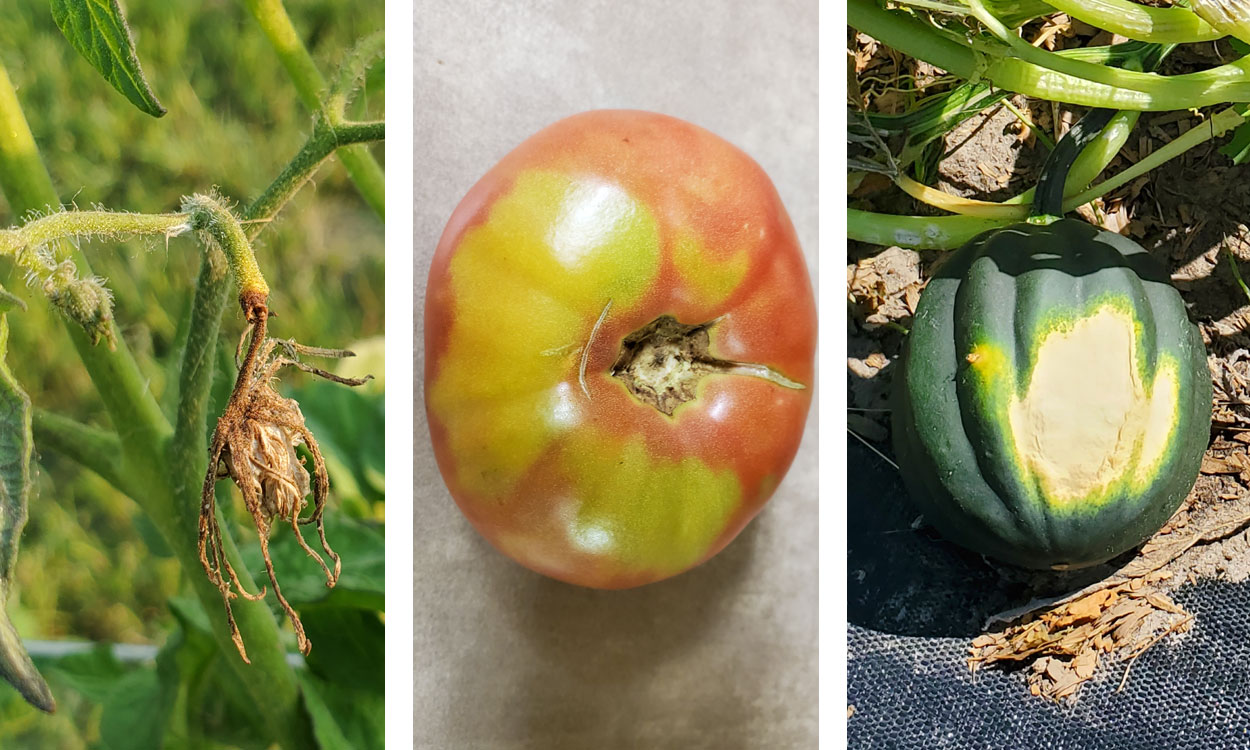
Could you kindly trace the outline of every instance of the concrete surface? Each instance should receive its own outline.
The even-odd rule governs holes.
[[[444,223],[463,194],[496,161],[531,133],[562,117],[596,107],[633,107],[672,114],[708,128],[750,153],[772,177],[791,215],[815,279],[817,227],[817,3],[813,0],[756,3],[571,0],[466,3],[432,0],[417,5],[415,37],[415,363],[417,398],[415,421],[415,747],[442,749],[738,749],[815,747],[817,729],[817,467],[815,407],[797,460],[769,506],[726,551],[698,569],[658,584],[623,592],[588,591],[543,578],[498,555],[463,519],[441,481],[430,446],[422,398],[424,289],[429,262]]]

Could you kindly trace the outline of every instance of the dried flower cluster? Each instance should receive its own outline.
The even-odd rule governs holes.
[[[254,601],[264,597],[266,589],[253,593],[246,591],[226,556],[215,511],[215,483],[228,475],[239,489],[258,532],[263,559],[274,593],[293,626],[300,651],[306,655],[312,648],[298,615],[281,593],[269,551],[269,537],[274,521],[289,523],[301,547],[323,567],[328,588],[336,584],[341,568],[340,558],[327,543],[323,518],[329,485],[323,457],[296,401],[281,396],[272,388],[279,371],[287,365],[348,386],[362,385],[371,378],[343,378],[302,362],[299,355],[340,358],[354,355],[349,351],[306,347],[291,341],[268,338],[266,334],[269,313],[262,296],[243,303],[249,326],[240,340],[240,350],[250,334],[250,343],[239,367],[234,389],[214,432],[203,490],[199,529],[200,560],[210,580],[220,589],[234,642],[245,663],[249,660],[231,609],[231,599],[238,595]],[[304,540],[299,526],[315,523],[321,544],[333,567]],[[314,464],[312,480],[295,448],[305,444]],[[301,517],[311,486],[314,510],[306,517]]]

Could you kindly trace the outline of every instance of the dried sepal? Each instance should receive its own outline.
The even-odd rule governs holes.
[[[231,609],[231,599],[238,595],[254,600],[265,597],[265,588],[254,594],[245,590],[224,552],[215,506],[215,483],[228,475],[238,487],[256,527],[270,585],[294,629],[299,650],[306,655],[311,647],[299,617],[281,592],[269,551],[269,536],[275,521],[289,524],[301,548],[323,568],[327,587],[335,586],[341,571],[341,560],[327,542],[324,526],[324,512],[329,490],[328,475],[320,448],[306,425],[297,401],[279,395],[272,387],[280,370],[288,365],[345,385],[357,386],[372,378],[344,378],[301,362],[300,355],[327,357],[354,356],[350,351],[315,348],[266,336],[269,313],[264,298],[244,294],[240,297],[249,325],[240,341],[239,353],[248,340],[247,353],[242,356],[234,389],[214,432],[203,489],[199,528],[199,557],[207,575],[222,594],[232,638],[244,662],[249,660]],[[321,548],[330,563],[302,537],[300,525],[316,524]],[[312,476],[295,449],[304,444],[313,459]],[[302,518],[310,490],[314,499],[311,514]]]

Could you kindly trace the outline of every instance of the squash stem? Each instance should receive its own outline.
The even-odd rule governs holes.
[[[1250,56],[1204,71],[1171,76],[1100,66],[1073,56],[1060,55],[1031,47],[1017,36],[1007,44],[979,45],[975,51],[969,42],[942,33],[905,13],[885,9],[872,0],[847,0],[849,25],[898,51],[934,65],[962,79],[988,81],[994,86],[1037,98],[1092,107],[1154,111],[1162,111],[1250,101]],[[1002,33],[1006,27],[989,11],[985,0],[969,4]]]
[[[1110,122],[1117,111],[1108,109],[1096,109],[1087,113],[1064,135],[1046,160],[1035,194],[1030,222],[1044,222],[1053,218],[1061,218],[1064,212],[1064,194],[1067,176],[1076,158],[1084,147],[1095,139]]]

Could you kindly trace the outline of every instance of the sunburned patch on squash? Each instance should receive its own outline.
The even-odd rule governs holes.
[[[1102,304],[1089,314],[1048,330],[1034,350],[1031,373],[1020,391],[1014,388],[1004,408],[1021,477],[1037,485],[1041,499],[1051,506],[1070,506],[1107,497],[1116,485],[1148,485],[1166,457],[1169,440],[1175,428],[1179,393],[1178,363],[1168,354],[1160,353],[1152,381],[1144,383],[1138,327],[1129,312],[1112,303]],[[968,355],[968,363],[988,381],[1011,382],[1006,358],[991,344],[980,344]]]

